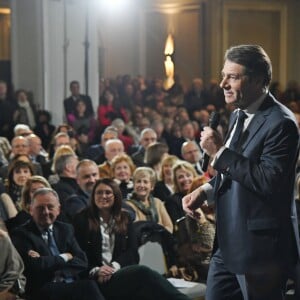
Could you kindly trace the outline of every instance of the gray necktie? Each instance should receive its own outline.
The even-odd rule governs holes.
[[[55,240],[53,236],[53,232],[52,230],[48,228],[46,231],[47,232],[48,242],[48,246],[52,255],[55,256],[61,255],[60,254],[60,252],[56,244]]]
[[[238,114],[238,118],[237,125],[233,134],[232,138],[230,142],[229,149],[234,150],[238,150],[240,144],[240,140],[242,135],[244,124],[244,122],[247,117],[246,113],[241,110],[239,110]]]

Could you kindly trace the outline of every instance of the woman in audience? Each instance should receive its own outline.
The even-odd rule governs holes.
[[[7,193],[11,198],[18,212],[22,209],[21,202],[21,195],[22,189],[29,177],[33,176],[34,174],[33,167],[31,163],[23,160],[20,160],[16,159],[10,164],[8,172],[8,177],[6,185],[6,189]]]
[[[94,142],[96,130],[97,128],[97,122],[95,118],[89,114],[89,113],[86,108],[86,104],[84,100],[80,99],[79,98],[76,102],[75,107],[75,112],[67,115],[68,124],[70,124],[73,128],[77,134],[77,138],[79,137],[78,134],[80,132],[86,132],[87,134],[89,144],[90,143]]]
[[[157,178],[159,177],[161,169],[161,163],[162,161],[168,154],[169,149],[167,145],[163,143],[157,142],[152,144],[151,144],[146,148],[144,161],[146,165],[153,169],[155,171]]]
[[[188,192],[194,179],[197,175],[197,174],[193,166],[189,162],[179,160],[173,167],[172,169],[174,185],[175,193],[169,197],[165,203],[168,212],[172,220],[174,226],[176,226],[178,220],[179,220],[186,215],[182,207],[182,199]]]
[[[8,230],[10,232],[15,228],[30,219],[30,215],[29,210],[30,205],[33,194],[37,189],[41,188],[46,187],[50,188],[51,187],[49,183],[45,178],[41,176],[36,175],[28,178],[24,186],[23,185],[21,200],[21,208],[22,208],[14,218],[9,219],[5,222]]]
[[[174,164],[178,161],[178,157],[174,155],[167,155],[162,161],[161,165],[160,176],[159,175],[160,180],[156,182],[153,193],[153,196],[158,198],[165,202],[168,197],[172,194],[174,193],[174,186],[172,174],[172,168]]]
[[[122,201],[121,191],[116,183],[111,179],[100,179],[96,183],[93,189],[91,199],[91,206],[79,213],[74,219],[74,223],[75,235],[81,248],[86,252],[89,265],[89,276],[98,281],[101,291],[107,299],[139,300],[166,299],[172,300],[189,299],[182,294],[163,277],[148,267],[137,265],[139,260],[136,237],[130,221],[130,217],[121,209]]]
[[[110,125],[113,120],[117,118],[121,118],[122,119],[126,122],[126,114],[124,109],[120,104],[117,98],[117,94],[110,88],[106,88],[104,92],[103,91],[103,96],[100,100],[100,104],[98,108],[98,121],[102,129]]]
[[[1,180],[0,183],[0,222],[4,224],[4,220],[5,221],[10,218],[13,218],[17,213],[16,207],[15,206],[11,198],[6,192],[6,190],[4,185]],[[4,228],[6,229],[5,225]],[[1,225],[0,227],[1,229]]]
[[[133,189],[133,186],[132,175],[135,169],[135,166],[131,158],[126,154],[120,154],[113,158],[111,166],[113,174],[114,181],[118,184],[122,194],[122,199],[127,199],[128,194],[132,193]]]
[[[133,176],[134,188],[134,192],[127,202],[134,210],[136,214],[136,221],[151,221],[157,223],[161,225],[171,233],[173,232],[173,225],[171,220],[167,212],[163,202],[159,199],[153,197],[152,192],[156,180],[156,176],[154,170],[148,167],[140,167],[135,170]]]

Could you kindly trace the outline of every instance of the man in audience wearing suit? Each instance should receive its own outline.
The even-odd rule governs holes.
[[[195,141],[187,141],[183,143],[181,147],[181,154],[183,159],[193,165],[198,175],[202,175],[203,173],[203,171],[201,167],[202,163],[202,154],[201,154],[199,146],[197,145]]]
[[[86,105],[86,111],[89,117],[94,115],[94,111],[91,98],[87,95],[84,95],[80,94],[80,86],[78,81],[73,81],[71,82],[70,83],[70,88],[71,96],[69,97],[64,100],[64,105],[65,115],[71,114],[75,112],[75,108],[77,100],[79,100],[79,99],[84,101]]]
[[[80,279],[81,274],[85,273],[87,266],[87,259],[85,254],[80,248],[75,238],[72,226],[68,224],[55,221],[60,212],[60,206],[58,196],[54,190],[47,188],[43,188],[35,191],[30,208],[30,212],[32,219],[14,231],[12,235],[13,241],[25,264],[25,274],[27,278],[26,293],[31,299],[42,300],[63,300],[67,299],[80,300],[84,300],[95,299],[104,300],[95,281],[87,279]]]

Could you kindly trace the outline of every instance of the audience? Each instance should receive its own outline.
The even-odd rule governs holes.
[[[57,221],[56,220],[60,212],[60,205],[57,193],[53,190],[48,188],[43,188],[38,190],[34,193],[30,206],[30,213],[32,217],[29,221],[22,226],[18,227],[12,234],[13,242],[24,262],[25,268],[25,275],[27,279],[25,290],[28,297],[34,300],[46,299],[53,300],[63,300],[67,299],[82,300],[94,299],[105,300],[94,280],[86,279],[79,279],[79,275],[87,270],[87,261],[85,253],[81,250],[75,238],[73,229],[71,225]]]
[[[116,156],[113,158],[111,166],[113,174],[114,181],[118,184],[122,194],[122,199],[127,199],[127,197],[133,190],[133,185],[132,176],[135,169],[136,168],[132,160],[128,155],[124,153],[125,154],[120,154]]]
[[[153,197],[152,193],[156,180],[156,176],[154,170],[148,167],[138,167],[135,171],[133,175],[133,179],[134,187],[132,195],[128,197],[127,203],[132,207],[136,214],[136,218],[135,221],[150,221],[161,225],[171,233],[173,232],[173,225],[170,217],[167,212],[163,202],[159,199]]]
[[[34,193],[37,189],[46,187],[50,189],[50,185],[48,182],[45,178],[41,176],[36,175],[28,178],[22,189],[21,199],[21,203],[20,204],[21,208],[15,216],[15,217],[7,219],[5,223],[8,231],[10,234],[14,229],[23,224],[30,219],[30,211],[29,213],[31,201]]]
[[[150,222],[165,229],[170,235],[173,230],[179,244],[179,268],[175,273],[183,267],[199,271],[199,277],[204,280],[211,251],[214,232],[214,213],[209,214],[199,211],[200,219],[192,220],[182,212],[181,200],[188,190],[193,188],[192,180],[200,184],[216,175],[210,164],[204,175],[201,166],[202,156],[198,143],[199,133],[202,128],[207,125],[210,113],[215,110],[220,111],[221,119],[219,128],[225,135],[228,127],[228,115],[233,108],[224,104],[223,95],[214,79],[206,88],[201,78],[194,79],[192,89],[186,92],[178,82],[167,92],[163,90],[161,80],[155,78],[151,84],[142,77],[132,78],[127,75],[122,77],[103,81],[100,106],[98,108],[98,117],[102,127],[98,130],[90,97],[80,94],[78,81],[70,82],[71,96],[63,101],[68,124],[62,124],[56,127],[50,123],[51,115],[46,111],[35,111],[26,92],[21,89],[16,93],[18,99],[14,100],[7,91],[7,84],[0,80],[0,103],[1,111],[0,124],[0,215],[10,233],[25,222],[32,222],[30,208],[33,193],[37,188],[49,187],[48,180],[34,174],[44,175],[59,192],[62,212],[59,216],[61,220],[72,222],[73,216],[82,211],[89,211],[90,199],[94,185],[99,178],[107,177],[112,178],[120,186],[122,197],[122,211],[128,211],[129,221]],[[285,91],[278,82],[274,82],[271,92],[281,96],[277,98],[292,110],[297,117],[300,112],[298,82],[290,81]],[[185,253],[185,257],[181,256],[180,247],[189,244],[190,248]],[[100,144],[95,144],[96,136],[101,134]],[[55,174],[51,166],[56,166],[59,174]],[[93,289],[98,288],[92,283],[88,283]],[[14,118],[6,117],[14,112]],[[112,293],[109,287],[104,293]],[[48,149],[51,139],[54,144]],[[134,168],[147,165],[149,168]],[[125,100],[120,106],[119,99]],[[76,155],[82,160],[79,164]],[[97,297],[102,297],[98,290]],[[300,288],[296,285],[297,294]],[[168,155],[169,150],[173,155]]]
[[[122,141],[118,139],[111,139],[106,142],[104,146],[105,154],[106,161],[105,161],[100,165],[99,166],[99,174],[100,178],[113,178],[113,174],[111,164],[114,157],[120,154],[124,153],[124,146]]]
[[[156,272],[145,266],[138,265],[139,259],[136,236],[129,217],[126,212],[122,211],[122,199],[121,192],[116,183],[111,179],[102,179],[97,181],[94,187],[91,199],[91,206],[76,216],[74,222],[75,234],[80,246],[85,252],[88,258],[90,277],[94,279],[99,285],[102,292],[107,299],[128,299],[145,300],[168,299],[170,300],[189,299],[181,293],[163,277]]]

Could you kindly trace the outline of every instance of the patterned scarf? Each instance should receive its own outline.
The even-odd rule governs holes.
[[[157,209],[155,205],[153,196],[151,194],[149,197],[149,207],[147,207],[140,201],[138,200],[134,192],[131,199],[127,200],[128,201],[134,204],[146,217],[147,221],[152,221],[156,223],[158,223],[158,214]]]

